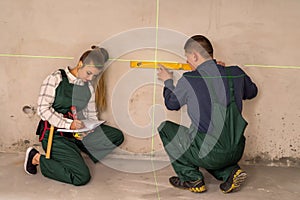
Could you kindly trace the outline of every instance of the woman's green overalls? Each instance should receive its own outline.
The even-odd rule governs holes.
[[[85,185],[90,179],[90,172],[81,155],[81,151],[86,152],[95,163],[108,154],[123,142],[124,137],[121,131],[115,128],[105,125],[101,125],[88,135],[82,140],[77,140],[71,135],[63,134],[55,130],[53,140],[50,159],[46,159],[43,155],[40,158],[40,168],[43,175],[52,179],[75,185]],[[87,84],[80,86],[69,83],[67,76],[64,70],[60,70],[62,75],[62,80],[56,90],[56,94],[54,102],[52,106],[56,112],[64,114],[67,118],[71,113],[70,109],[72,105],[76,106],[79,113],[88,103],[91,96],[90,90]],[[41,121],[38,128],[37,133],[39,134],[43,149],[46,151],[48,139],[49,129],[50,126],[48,122]]]

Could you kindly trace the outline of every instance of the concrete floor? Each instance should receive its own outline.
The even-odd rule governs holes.
[[[221,200],[225,199],[236,200],[250,199],[286,200],[295,200],[300,198],[300,168],[286,168],[253,166],[242,166],[248,173],[248,179],[240,191],[225,195],[219,189],[220,182],[211,177],[207,172],[203,171],[206,178],[207,192],[200,194],[191,193],[191,192],[174,188],[168,182],[168,177],[175,175],[170,165],[167,166],[154,172],[142,173],[128,173],[113,169],[101,163],[93,164],[87,157],[86,159],[91,171],[92,177],[91,182],[87,185],[78,187],[45,178],[39,171],[37,175],[27,175],[23,170],[23,166],[24,154],[0,153],[0,200],[26,200],[39,199],[48,200],[53,199],[92,200],[96,199],[107,200],[152,200],[159,199],[164,200],[177,199],[181,200],[200,199],[204,200],[211,199]],[[127,161],[118,159],[114,161],[121,166],[129,165],[137,167],[141,167],[152,165],[149,161]]]

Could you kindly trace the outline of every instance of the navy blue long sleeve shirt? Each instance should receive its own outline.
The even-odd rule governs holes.
[[[228,106],[230,96],[229,93],[229,88],[227,75],[224,67],[216,64],[215,60],[208,60],[198,66],[196,70],[184,73],[182,77],[178,81],[176,87],[175,87],[172,79],[169,79],[164,82],[165,86],[163,95],[167,109],[172,110],[179,110],[182,106],[187,105],[187,111],[193,125],[201,132],[206,133],[208,130],[211,119],[211,112],[212,100],[216,100],[223,105]],[[242,100],[251,99],[257,95],[257,88],[250,78],[242,69],[237,66],[231,66],[229,67],[225,67],[230,69],[230,77],[232,78],[234,86],[234,94],[236,103],[239,110],[242,111]]]

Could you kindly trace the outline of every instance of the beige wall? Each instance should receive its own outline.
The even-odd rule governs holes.
[[[250,66],[243,66],[254,64],[265,65],[298,66],[300,33],[300,0],[214,0],[210,1],[198,0],[160,0],[158,16],[156,0],[102,0],[72,1],[62,0],[58,1],[30,0],[0,0],[1,11],[0,16],[1,37],[0,54],[55,56],[73,57],[69,59],[9,57],[0,56],[0,102],[0,127],[1,131],[0,144],[0,151],[24,151],[27,145],[39,144],[34,134],[39,117],[35,115],[25,114],[21,109],[26,105],[35,107],[40,85],[45,76],[54,70],[68,65],[74,66],[81,53],[93,44],[103,44],[110,52],[112,57],[124,59],[154,59],[184,61],[182,48],[183,38],[196,34],[205,34],[214,44],[217,59],[225,61],[227,65],[238,64],[250,75],[259,88],[258,98],[244,103],[244,115],[249,123],[246,133],[247,141],[244,160],[256,161],[261,160],[300,161],[300,99],[299,80],[300,69],[278,68],[266,68]],[[163,108],[162,89],[161,83],[154,80],[155,70],[131,70],[127,61],[116,61],[108,66],[107,73],[109,108],[101,117],[111,124],[125,130],[126,139],[121,148],[124,152],[136,153],[140,155],[147,154],[153,148],[158,152],[163,152],[160,141],[155,129],[161,120],[167,118],[174,121],[188,124],[185,107],[181,112],[167,111]],[[152,49],[142,49],[138,50],[139,46],[144,47],[155,45],[155,31],[142,31],[142,36],[145,36],[147,42],[137,33],[136,28],[155,27],[157,15],[160,28],[167,28],[161,32],[171,32],[173,37],[161,36],[157,42],[165,49],[156,52]],[[125,105],[126,113],[121,116],[113,110],[118,110],[118,104]],[[117,121],[126,121],[128,117],[134,124],[123,124]],[[123,84],[128,78],[132,83]],[[136,88],[129,84],[138,84]],[[161,105],[153,106],[153,102]],[[144,84],[138,81],[145,80]],[[137,129],[131,129],[133,125]]]

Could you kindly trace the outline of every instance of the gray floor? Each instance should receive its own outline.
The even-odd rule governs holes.
[[[208,191],[201,194],[196,194],[188,191],[176,189],[169,185],[168,178],[174,174],[171,166],[167,164],[165,167],[154,172],[142,173],[128,173],[113,169],[101,163],[93,164],[87,157],[86,159],[91,171],[92,179],[90,183],[84,186],[77,187],[48,179],[42,176],[40,172],[36,175],[27,175],[23,170],[23,166],[24,154],[16,154],[0,153],[0,199],[18,199],[22,200],[41,199],[45,200],[54,199],[70,199],[74,200],[79,199],[124,200],[153,200],[158,199],[167,200],[171,199],[188,200],[193,199],[214,200],[231,199],[229,200],[256,199],[281,199],[296,200],[300,199],[300,168],[286,168],[253,166],[242,166],[248,173],[248,179],[239,192],[224,195],[218,188],[220,183],[204,171]],[[134,161],[116,160],[112,162],[119,163],[119,166],[131,165],[137,168],[149,167],[154,162],[144,161]]]

